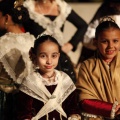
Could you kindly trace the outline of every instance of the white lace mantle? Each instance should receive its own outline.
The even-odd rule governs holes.
[[[30,46],[31,48],[34,44],[34,42],[35,38],[31,35],[28,33],[22,33],[18,34],[12,33],[6,33],[4,36],[0,37],[0,63],[1,61],[5,69],[8,74],[15,82],[20,83],[22,78],[23,78],[26,73],[30,72],[31,62],[29,58],[29,54]],[[15,69],[14,67],[16,63],[17,65],[18,58],[17,58],[17,54],[19,54],[18,56],[22,56],[23,60],[24,60],[25,66],[26,67],[25,71],[22,72],[20,76],[16,77]],[[7,55],[8,58],[4,57]],[[13,60],[13,64],[12,62]]]
[[[20,88],[20,90],[27,94],[27,95],[32,96],[32,97],[41,101],[43,101],[44,105],[40,110],[35,117],[32,118],[32,120],[37,120],[41,118],[42,116],[46,115],[50,112],[54,110],[56,110],[62,115],[65,117],[67,117],[65,112],[64,111],[61,107],[62,102],[73,92],[76,88],[74,84],[71,79],[66,73],[58,71],[57,69],[55,72],[56,74],[57,79],[56,77],[57,80],[58,78],[58,83],[56,88],[52,94],[50,93],[42,82],[42,81],[37,73],[35,73],[35,72],[30,75],[25,79]]]
[[[48,18],[43,15],[36,12],[35,11],[35,7],[34,9],[35,3],[35,1],[33,0],[26,0],[26,2],[24,2],[24,6],[28,9],[29,13],[31,19],[33,20],[45,29],[46,29],[43,33],[52,35],[54,37],[57,39],[60,45],[63,45],[64,41],[63,43],[64,38],[63,40],[63,34],[61,30],[60,29],[64,23],[67,17],[70,13],[71,11],[71,7],[65,2],[60,0],[56,0],[57,4],[58,4],[60,13],[56,18],[54,21],[52,21]]]

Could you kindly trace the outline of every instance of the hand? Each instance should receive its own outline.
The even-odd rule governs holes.
[[[115,115],[119,115],[120,113],[120,105],[119,103],[116,107],[115,111]]]
[[[67,119],[70,120],[81,120],[81,118],[79,114],[73,114]]]
[[[62,51],[66,53],[66,54],[72,50],[73,48],[72,44],[68,43],[66,43],[62,46],[61,50],[62,48]]]
[[[0,85],[0,90],[6,93],[11,93],[16,90],[18,89],[14,86],[12,86]]]

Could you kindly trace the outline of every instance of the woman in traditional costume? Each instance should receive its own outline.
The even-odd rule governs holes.
[[[60,48],[59,44],[56,40],[56,39],[49,35],[44,35],[36,39],[34,46],[32,49],[32,54],[33,59],[32,59],[35,66],[36,66],[34,71],[29,75],[27,76],[20,87],[20,91],[22,91],[17,94],[17,101],[16,99],[17,105],[17,120],[68,120],[68,116],[70,120],[80,120],[78,105],[78,100],[76,88],[70,77],[65,73],[61,71],[59,71],[55,69],[58,63],[58,62],[60,55]]]
[[[120,119],[118,116],[119,116],[120,112],[120,93],[119,95],[120,87],[120,72],[119,74],[120,68],[120,51],[119,53],[120,47],[120,29],[114,20],[113,20],[109,17],[105,17],[97,27],[96,30],[94,42],[97,48],[97,51],[94,56],[82,62],[79,71],[79,78],[77,82],[77,88],[79,89],[80,109],[81,109],[83,118],[93,119],[99,120],[106,119],[104,120],[113,119]]]
[[[12,120],[14,119],[10,117],[12,116],[13,117],[11,113],[13,109],[12,103],[9,101],[12,101],[13,92],[17,91],[25,76],[28,75],[32,67],[31,61],[29,58],[29,50],[30,48],[33,44],[35,39],[33,35],[30,35],[30,33],[25,33],[22,28],[21,23],[23,23],[29,15],[26,9],[22,6],[20,6],[21,4],[20,2],[13,0],[4,0],[0,1],[0,29],[5,30],[6,30],[6,34],[0,37],[0,91],[1,89],[0,94],[1,94],[0,99],[0,110],[1,108],[0,114],[1,116],[5,115],[3,113],[3,108],[10,108],[8,111],[5,112],[10,113],[4,116],[9,118],[6,119]],[[12,93],[10,94],[5,94],[7,93]],[[3,118],[1,117],[0,119],[2,120]],[[5,104],[7,104],[8,102],[8,105]],[[9,107],[7,106],[10,105]]]
[[[85,32],[87,28],[87,25],[85,21],[75,13],[75,12],[65,1],[59,0],[25,0],[24,5],[27,9],[28,9],[30,18],[24,25],[26,31],[28,31],[36,37],[40,34],[47,34],[51,35],[57,39],[61,47],[63,52],[61,53],[60,60],[58,68],[59,69],[65,72],[71,77],[74,82],[76,81],[75,73],[74,72],[74,68],[73,64],[68,56],[67,57],[68,52],[72,50],[75,51],[77,48],[78,43],[83,40],[83,37]],[[73,25],[74,25],[76,29],[75,33],[70,40],[66,43],[64,36],[64,26],[66,21],[68,21]],[[69,31],[69,28],[68,29]]]

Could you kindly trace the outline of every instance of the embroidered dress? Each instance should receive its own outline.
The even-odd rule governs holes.
[[[79,113],[78,107],[77,104],[77,95],[76,88],[70,77],[63,72],[62,72],[55,70],[56,77],[55,78],[55,82],[51,83],[50,83],[37,72],[34,72],[25,79],[20,88],[21,91],[18,96],[18,100],[17,101],[20,101],[25,99],[25,101],[20,104],[18,102],[17,119],[19,120],[23,119],[40,120],[67,120],[67,118],[71,115],[69,114]]]

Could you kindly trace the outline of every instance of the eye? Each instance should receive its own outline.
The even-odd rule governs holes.
[[[58,57],[58,54],[52,54],[52,58],[54,58]]]
[[[104,39],[105,40],[101,40],[101,43],[108,43],[108,41]]]
[[[41,58],[45,58],[47,56],[44,54],[40,54],[39,58],[40,57]]]
[[[113,42],[116,43],[119,41],[115,39]]]

